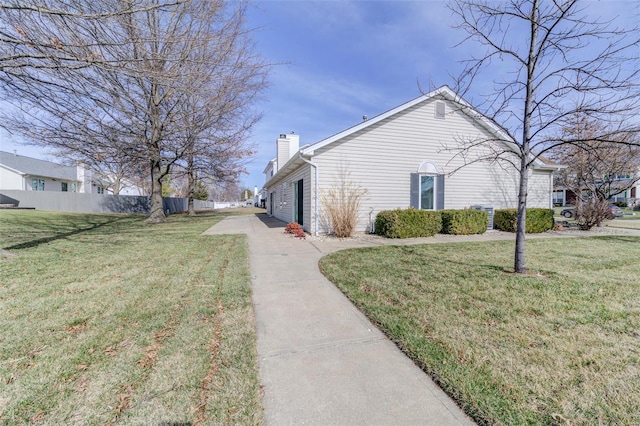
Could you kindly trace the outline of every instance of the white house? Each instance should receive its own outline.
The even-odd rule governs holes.
[[[490,206],[495,209],[516,207],[519,177],[515,168],[503,161],[474,161],[493,149],[513,152],[515,145],[496,123],[484,116],[464,101],[446,85],[431,92],[311,145],[299,146],[299,135],[283,134],[276,140],[277,156],[265,168],[266,207],[269,214],[285,222],[297,221],[309,233],[323,233],[329,231],[323,214],[322,195],[345,180],[361,188],[365,194],[359,216],[358,231],[370,230],[378,212],[382,210],[411,207],[434,210],[467,208],[476,205]],[[552,204],[553,181],[552,172],[559,167],[543,161],[536,161],[529,175],[528,206],[550,208]],[[459,147],[477,140],[492,140],[491,145],[483,144],[462,155]]]
[[[110,192],[93,171],[80,164],[76,166],[67,166],[14,153],[0,151],[0,190],[18,190],[64,192],[91,193],[103,194]],[[120,191],[119,195],[144,195],[144,190],[128,182],[126,186]]]
[[[617,190],[624,187],[627,189],[609,198],[609,202],[625,202],[630,208],[634,208],[640,205],[640,169],[634,173],[622,174],[613,176],[611,188]],[[576,201],[576,195],[572,190],[560,185],[556,185],[553,194],[553,201],[555,205],[563,206],[574,205]]]
[[[0,189],[7,190],[49,191],[60,192],[90,192],[91,186],[86,184],[87,175],[83,167],[70,167],[13,153],[0,151]]]

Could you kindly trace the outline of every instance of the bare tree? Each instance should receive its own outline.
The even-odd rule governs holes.
[[[94,141],[87,141],[84,147],[80,146],[73,150],[60,148],[56,151],[56,155],[66,163],[82,164],[91,171],[96,180],[99,180],[103,187],[115,195],[128,188],[138,188],[138,195],[150,195],[150,186],[147,182],[149,174],[144,158],[124,154],[120,149],[120,145],[114,136],[111,143],[98,144]],[[105,138],[109,139],[105,133]],[[100,150],[95,149],[99,146]]]
[[[574,0],[547,1],[543,0],[511,0],[498,2],[478,0],[454,0],[450,7],[459,20],[459,27],[469,35],[464,40],[479,43],[483,49],[476,49],[479,53],[466,61],[466,67],[457,80],[458,93],[466,94],[482,72],[497,63],[501,69],[480,106],[486,115],[502,125],[511,142],[506,150],[500,151],[491,150],[486,159],[516,155],[515,166],[519,173],[518,216],[514,262],[514,270],[519,273],[526,273],[525,256],[525,231],[528,177],[531,169],[540,156],[560,145],[575,143],[577,140],[559,140],[557,136],[568,117],[580,114],[602,123],[606,131],[590,138],[595,141],[630,144],[637,143],[618,137],[625,134],[635,134],[639,128],[639,121],[633,117],[638,113],[640,97],[637,89],[640,78],[640,67],[637,48],[639,32],[637,28],[617,28],[614,23],[590,18],[587,4]],[[470,140],[462,150],[467,153],[480,146],[497,146],[494,141]],[[617,139],[611,138],[614,128]]]
[[[15,82],[34,79],[46,84],[47,80],[32,71],[36,69],[69,68],[79,69],[92,65],[107,64],[108,59],[95,54],[87,54],[88,45],[80,38],[69,37],[68,30],[86,28],[96,22],[113,19],[115,17],[151,11],[178,4],[185,0],[128,1],[107,3],[102,1],[88,2],[81,0],[16,0],[0,2],[0,68],[0,82],[11,87]],[[60,27],[51,25],[55,22],[67,22]]]
[[[186,175],[188,179],[189,214],[195,214],[193,196],[199,182],[206,178],[218,181],[236,181],[244,170],[243,163],[252,153],[251,147],[247,145],[248,134],[261,115],[251,108],[256,97],[266,85],[264,67],[250,67],[226,77],[228,64],[232,60],[237,63],[250,63],[250,56],[254,54],[250,44],[245,43],[233,49],[225,45],[218,45],[202,50],[204,56],[198,61],[204,68],[197,73],[200,78],[197,91],[188,94],[182,101],[182,131],[180,135],[185,145],[185,156],[178,166],[179,173]],[[234,31],[242,31],[241,21],[237,21]]]
[[[561,136],[560,140],[572,140],[574,143],[558,145],[548,153],[552,159],[566,165],[566,169],[559,172],[556,177],[557,184],[575,194],[576,218],[580,227],[586,230],[601,224],[603,220],[611,218],[609,210],[609,199],[634,187],[640,179],[640,146],[638,146],[638,135],[625,134],[617,136],[613,132],[608,138],[620,140],[613,142],[592,139],[590,135],[602,135],[607,132],[596,122],[592,122],[583,117],[577,116],[570,119]]]
[[[225,202],[231,202],[238,201],[240,197],[242,191],[238,182],[236,181],[220,181],[211,183],[209,187],[210,189],[210,193],[214,201]]]
[[[62,53],[37,56],[43,45],[29,42],[19,45],[28,59],[20,74],[10,73],[11,84],[5,90],[19,114],[8,121],[13,131],[20,131],[33,142],[81,154],[97,161],[114,156],[106,155],[115,149],[119,156],[131,157],[133,163],[146,162],[151,178],[151,221],[165,221],[162,205],[162,181],[188,154],[196,152],[184,126],[188,117],[194,118],[198,112],[184,108],[184,104],[196,108],[200,106],[186,101],[192,98],[203,99],[217,87],[228,86],[227,96],[249,98],[264,87],[266,67],[253,50],[245,24],[245,3],[239,1],[231,10],[223,0],[185,0],[167,4],[158,0],[102,0],[98,2],[71,2],[74,6],[72,15],[42,15],[30,10],[1,10],[11,23],[14,38],[54,40],[48,50],[60,49]],[[216,111],[220,119],[214,123],[209,120],[203,130],[212,131],[213,126],[235,118],[221,109]],[[105,13],[101,19],[84,19],[86,15],[94,16],[97,11],[118,11],[124,8],[131,13]],[[214,79],[210,68],[217,70]]]

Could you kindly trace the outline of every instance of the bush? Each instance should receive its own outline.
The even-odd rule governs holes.
[[[628,207],[628,203],[623,201],[616,201],[618,202],[614,202],[613,204],[621,208],[626,208]]]
[[[441,231],[442,225],[442,218],[439,211],[433,211],[411,209],[400,209],[384,211],[379,212],[376,217],[375,230],[377,234],[390,238],[405,238],[428,237],[432,236]]]
[[[488,222],[488,215],[486,211],[470,209],[466,209],[462,210],[445,210],[441,211],[442,219],[442,228],[441,232],[445,234],[460,235],[481,234],[486,231]]]
[[[553,229],[554,225],[554,211],[551,209],[537,208],[530,208],[526,210],[526,224],[525,233],[541,233]],[[494,211],[494,228],[500,230],[510,232],[516,232],[517,222],[517,209],[499,209]]]
[[[356,230],[360,208],[367,191],[349,179],[349,174],[340,165],[338,181],[319,195],[322,203],[322,215],[324,222],[328,225],[329,233],[334,235],[339,238],[347,238],[353,236]]]

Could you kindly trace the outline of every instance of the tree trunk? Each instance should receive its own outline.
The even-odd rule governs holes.
[[[188,216],[195,216],[196,214],[194,203],[194,196],[196,189],[196,175],[194,163],[194,158],[193,151],[194,141],[195,140],[191,139],[190,146],[190,150],[188,154],[188,193]]]
[[[154,82],[150,85],[150,94],[151,102],[149,106],[150,138],[148,144],[151,173],[151,189],[150,212],[147,222],[157,223],[162,222],[166,222],[166,216],[163,209],[162,184],[163,173],[169,174],[169,168],[163,171],[162,162],[162,151],[160,115],[158,104],[160,103],[159,85]]]
[[[526,89],[522,139],[520,162],[520,177],[518,197],[518,209],[514,263],[514,269],[516,273],[526,273],[525,243],[526,221],[526,207],[528,184],[528,175],[530,155],[531,121],[532,111],[536,55],[535,51],[537,43],[538,21],[538,0],[534,0],[532,5],[530,21],[530,31],[531,37],[527,65],[527,73]]]
[[[519,182],[517,217],[516,237],[514,263],[514,269],[516,273],[526,273],[525,237],[526,227],[526,206],[528,182],[528,169],[526,166],[527,158],[523,157],[521,160]]]
[[[188,216],[195,216],[196,214],[194,202],[194,197],[196,181],[193,171],[188,174]]]
[[[159,156],[151,162],[151,186],[150,209],[150,215],[145,221],[155,223],[166,222],[166,216],[163,210],[162,183],[162,168]]]

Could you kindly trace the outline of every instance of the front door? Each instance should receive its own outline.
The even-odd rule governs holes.
[[[268,213],[271,217],[273,214],[273,208],[274,200],[273,202],[274,194],[275,193],[271,192],[269,194],[269,208]]]
[[[304,191],[303,180],[301,179],[294,184],[294,221],[298,223],[298,224],[302,226],[304,225],[303,221],[304,211]]]

